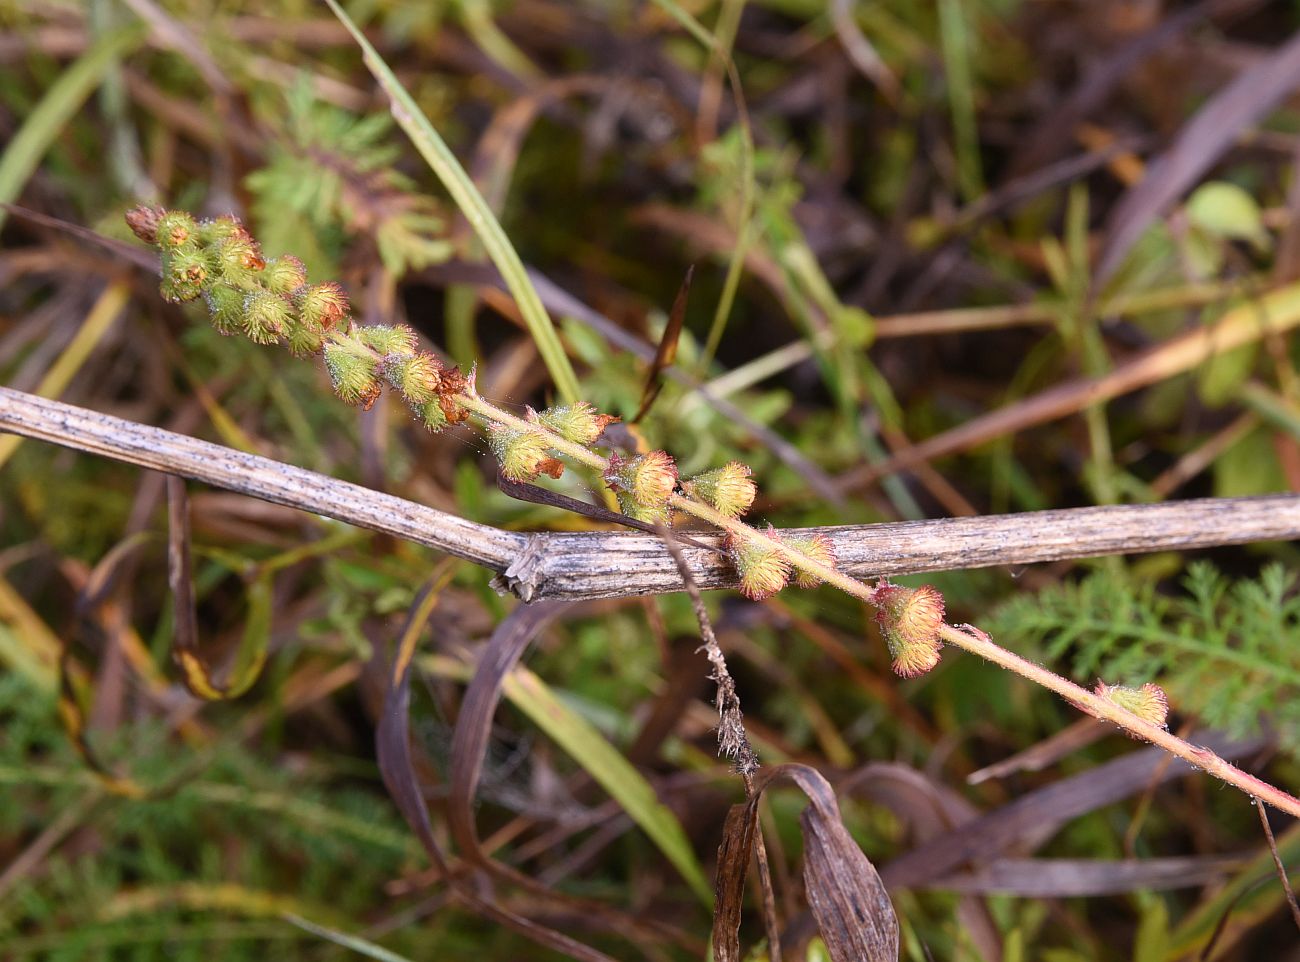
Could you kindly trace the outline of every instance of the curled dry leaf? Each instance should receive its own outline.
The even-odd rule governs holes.
[[[734,806],[726,819],[717,872],[713,943],[716,962],[737,962],[741,957],[738,933],[741,916],[745,873],[754,850],[757,828],[758,804],[763,791],[777,778],[790,778],[811,800],[801,817],[804,846],[804,882],[809,905],[833,962],[896,962],[899,949],[898,921],[879,874],[844,827],[833,789],[820,773],[805,765],[782,765],[763,772],[755,779],[754,790],[746,804]]]

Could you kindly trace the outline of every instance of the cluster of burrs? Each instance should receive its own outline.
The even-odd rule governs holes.
[[[406,325],[358,325],[350,318],[348,296],[336,282],[308,284],[303,261],[289,253],[269,260],[244,225],[232,215],[198,221],[187,212],[142,205],[127,212],[126,221],[138,238],[158,248],[161,254],[161,294],[166,300],[179,303],[203,299],[214,328],[223,335],[242,334],[257,344],[283,343],[296,356],[322,355],[336,394],[347,403],[369,408],[387,385],[399,392],[421,422],[433,430],[469,417],[455,399],[465,390],[466,378],[457,368],[445,366],[434,353],[418,350],[416,332]]]
[[[722,529],[724,548],[738,575],[740,591],[753,600],[768,598],[791,582],[808,589],[831,577],[842,578],[831,539],[821,533],[798,537],[750,527],[739,520],[752,506],[758,493],[749,467],[737,460],[691,478],[681,479],[674,459],[662,449],[631,456],[599,454],[595,449],[609,423],[619,420],[582,401],[514,417],[478,396],[473,378],[417,346],[416,332],[404,325],[358,325],[349,315],[348,297],[336,282],[308,284],[304,264],[291,254],[268,260],[248,230],[232,215],[199,221],[186,212],[140,205],[125,216],[137,237],[158,248],[162,256],[162,296],[171,302],[205,301],[214,327],[224,335],[240,334],[259,344],[283,343],[297,356],[321,354],[338,398],[352,405],[371,406],[386,386],[398,393],[425,427],[434,431],[476,415],[483,420],[490,447],[505,479],[529,483],[543,474],[559,478],[567,458],[597,469],[627,517],[644,523],[668,526],[683,511]],[[911,588],[880,581],[869,593],[896,672],[908,678],[927,671],[939,663],[945,611],[942,595],[931,586]],[[1164,724],[1163,693],[1153,684],[1134,689],[1100,685],[1097,694],[1159,724]]]

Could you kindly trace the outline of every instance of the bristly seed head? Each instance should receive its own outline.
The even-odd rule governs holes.
[[[941,645],[939,631],[944,621],[945,611],[943,597],[933,586],[925,585],[914,589],[882,582],[873,592],[878,609],[875,617],[884,635],[893,660],[892,668],[899,676],[910,678],[928,671],[937,665],[941,656]]]
[[[831,539],[824,534],[818,533],[806,538],[787,537],[783,539],[790,548],[823,565],[834,570],[838,570],[838,562]],[[812,588],[821,584],[822,580],[819,576],[796,566],[793,573],[796,585],[801,588]]]
[[[1111,686],[1098,681],[1094,694],[1118,706],[1131,712],[1150,724],[1163,728],[1167,727],[1168,701],[1165,692],[1158,686],[1153,683],[1145,683],[1139,689],[1117,685]]]
[[[721,467],[704,473],[682,483],[683,490],[688,494],[705,502],[727,518],[736,518],[745,514],[752,505],[756,496],[756,484],[750,479],[751,469],[739,461],[732,461]]]
[[[336,395],[346,403],[369,409],[380,395],[382,388],[377,372],[378,362],[373,356],[354,349],[349,344],[329,343],[324,346],[324,361],[331,378]]]
[[[206,252],[195,247],[190,247],[163,253],[162,262],[163,276],[160,291],[165,300],[175,303],[187,302],[198,298],[207,284],[212,273],[212,266]]]
[[[303,319],[327,331],[336,325],[346,316],[349,309],[348,297],[341,286],[334,282],[324,282],[316,285],[301,286],[293,291],[293,297]]]
[[[626,493],[636,505],[642,508],[657,510],[665,507],[677,484],[678,474],[674,460],[664,451],[657,450],[629,459],[624,459],[615,453],[610,459],[608,466],[603,475],[604,481],[616,492]]]
[[[225,336],[233,335],[240,330],[244,313],[244,306],[247,295],[243,292],[226,285],[213,285],[203,292],[205,302],[209,310],[212,326],[219,333]]]
[[[176,251],[192,245],[198,234],[198,226],[191,215],[183,211],[165,211],[159,217],[154,225],[155,239],[154,243],[165,252]]]
[[[285,298],[267,291],[259,290],[247,295],[241,325],[246,336],[255,343],[264,344],[276,343],[288,330],[295,320],[292,304]]]
[[[595,442],[607,425],[621,419],[610,415],[599,414],[591,403],[580,401],[569,405],[553,407],[541,412],[529,411],[528,418],[554,431],[569,441],[584,446],[589,446]]]
[[[740,581],[739,590],[749,599],[759,601],[771,596],[786,586],[790,576],[790,564],[781,552],[774,547],[770,548],[761,542],[728,534],[723,544],[739,576]],[[768,537],[776,538],[775,530],[769,526]]]
[[[543,472],[558,478],[564,469],[562,463],[555,459],[542,436],[532,431],[521,431],[493,424],[488,427],[489,444],[500,466],[501,474],[508,480],[526,482],[534,480]]]
[[[278,294],[291,295],[306,283],[307,275],[306,267],[300,259],[291,254],[286,254],[266,262],[261,279],[268,289]]]
[[[430,352],[421,352],[414,354],[389,355],[382,360],[381,369],[387,381],[402,394],[405,400],[414,407],[421,405],[433,399],[439,391],[443,366],[440,360]]]

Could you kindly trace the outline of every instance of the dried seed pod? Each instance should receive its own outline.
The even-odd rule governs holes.
[[[760,541],[728,535],[724,545],[740,579],[739,589],[746,597],[756,601],[764,599],[781,590],[788,582],[790,575],[790,563],[779,550]],[[774,530],[769,526],[769,537],[776,537]]]
[[[831,569],[838,569],[838,563],[832,542],[825,534],[818,533],[806,538],[793,538],[787,537],[783,540],[790,548]],[[822,579],[815,574],[796,567],[793,572],[796,585],[801,588],[812,588],[822,583]]]
[[[584,446],[588,446],[595,442],[608,424],[620,420],[616,417],[598,413],[593,405],[583,400],[569,405],[553,407],[541,412],[529,412],[529,418],[557,433],[569,441]]]
[[[944,620],[945,610],[942,595],[932,586],[926,585],[915,589],[883,583],[874,590],[874,600],[878,607],[875,617],[882,630],[893,659],[892,669],[903,677],[913,677],[934,668],[940,660],[941,643],[938,634]]]
[[[346,316],[349,308],[348,298],[341,285],[334,282],[325,282],[320,284],[298,287],[292,294],[300,314],[305,321],[326,330],[331,329]]]
[[[440,375],[441,380],[438,392],[438,401],[447,423],[454,424],[466,421],[469,417],[469,411],[460,403],[460,399],[471,395],[473,391],[470,378],[457,368],[451,367],[443,370]]]
[[[657,450],[631,459],[624,459],[616,454],[611,457],[603,476],[606,483],[617,493],[626,493],[638,507],[650,509],[660,509],[666,506],[668,499],[676,486],[678,474],[674,460],[665,451]]]
[[[157,232],[158,226],[163,216],[168,212],[160,206],[143,204],[131,209],[124,215],[127,225],[138,238],[145,243],[153,246],[158,244]]]
[[[1137,688],[1107,685],[1099,681],[1095,689],[1095,694],[1120,707],[1126,709],[1145,721],[1162,728],[1166,727],[1168,714],[1168,702],[1166,694],[1159,686],[1148,682]]]
[[[735,518],[744,515],[751,506],[756,496],[756,486],[750,477],[751,469],[741,462],[731,461],[725,465],[683,482],[682,487],[687,494],[704,501],[726,517]]]

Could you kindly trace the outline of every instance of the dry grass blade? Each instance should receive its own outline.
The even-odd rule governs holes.
[[[879,464],[861,466],[845,474],[836,482],[841,490],[852,490],[918,463],[976,447],[994,439],[1061,418],[1188,371],[1211,358],[1260,339],[1269,334],[1283,334],[1300,324],[1300,285],[1293,284],[1273,290],[1257,300],[1234,308],[1212,325],[1193,329],[1127,360],[1102,377],[1074,379],[974,419],[921,442]]]
[[[474,892],[453,876],[449,862],[433,833],[433,827],[413,765],[409,729],[410,672],[418,641],[437,603],[441,587],[446,583],[448,570],[445,566],[431,577],[414,602],[400,636],[393,664],[390,668],[380,721],[376,733],[377,762],[386,787],[442,877],[450,884],[457,898],[471,910],[509,927],[542,945],[585,962],[616,962],[612,958],[561,933],[523,917]]]
[[[639,407],[631,422],[636,424],[647,414],[662,389],[664,370],[675,362],[678,344],[685,319],[687,301],[694,272],[694,265],[690,265],[672,305],[667,323],[652,361]]]
[[[1098,264],[1096,282],[1099,286],[1113,275],[1147,227],[1160,216],[1233,144],[1241,133],[1272,110],[1300,81],[1300,33],[1255,66],[1245,71],[1207,102],[1185,127],[1172,147],[1148,167],[1146,177],[1127,193],[1109,217],[1106,246]]]
[[[1073,818],[1132,795],[1143,789],[1156,769],[1168,758],[1161,749],[1151,748],[1138,751],[1030,793],[952,831],[944,833],[885,866],[882,873],[889,887],[920,888],[968,863],[979,865],[1017,842],[1035,847]],[[1235,742],[1213,733],[1200,733],[1195,740],[1225,759],[1246,757],[1262,748],[1263,740]],[[1192,773],[1193,767],[1179,758],[1165,768],[1160,776],[1161,783]]]
[[[1300,906],[1297,902],[1287,871],[1280,856],[1276,840],[1268,819],[1268,814],[1263,803],[1256,799],[1252,801],[1259,817],[1262,829],[1265,835],[1270,853],[1289,908],[1297,929],[1300,929]]]
[[[492,635],[464,695],[450,747],[450,766],[447,808],[448,824],[454,841],[465,856],[483,865],[488,861],[487,853],[483,851],[475,825],[473,807],[491,732],[492,720],[500,701],[504,681],[538,633],[567,607],[563,602],[542,602],[518,607],[502,621]]]
[[[303,469],[164,430],[0,387],[0,429],[202,482],[427,545],[505,573],[503,586],[525,600],[543,597],[583,599],[659,594],[683,590],[682,576],[660,537],[610,532],[523,534],[481,525],[429,507]],[[1300,494],[1032,512],[1024,514],[815,529],[785,529],[796,538],[819,532],[830,538],[843,571],[855,576],[885,576],[1240,543],[1300,538]],[[718,556],[710,538],[684,550],[694,579],[703,590],[736,586],[734,568]]]
[[[20,220],[61,232],[104,248],[110,252],[118,259],[156,275],[159,271],[159,259],[157,255],[136,245],[108,237],[83,226],[12,204],[0,203],[0,209]]]
[[[174,633],[172,652],[186,688],[197,697],[207,700],[222,700],[235,698],[246,692],[257,680],[268,656],[271,613],[271,583],[269,575],[260,576],[248,586],[249,611],[243,641],[236,655],[231,673],[225,682],[217,682],[199,652],[198,629],[192,571],[189,503],[184,481],[176,476],[168,476],[166,485],[168,509],[168,580],[173,599]]]
[[[112,794],[130,798],[144,798],[149,791],[133,778],[119,774],[102,759],[89,740],[86,717],[78,689],[85,681],[84,673],[74,662],[68,640],[63,639],[60,645],[58,664],[58,712],[65,731],[81,759],[95,775],[104,789]],[[115,576],[123,562],[147,542],[146,535],[139,534],[124,539],[105,555],[94,568],[79,592],[74,607],[78,634],[97,635],[99,631],[96,615],[98,609],[108,601],[115,583]]]
[[[1011,895],[1032,898],[1052,898],[1087,897],[1125,893],[1141,890],[1168,890],[1203,886],[1217,882],[1243,865],[1245,858],[1231,856],[1196,856],[1116,860],[1090,859],[997,859],[984,863],[971,873],[959,873],[938,878],[925,887],[932,889],[968,893]]]

